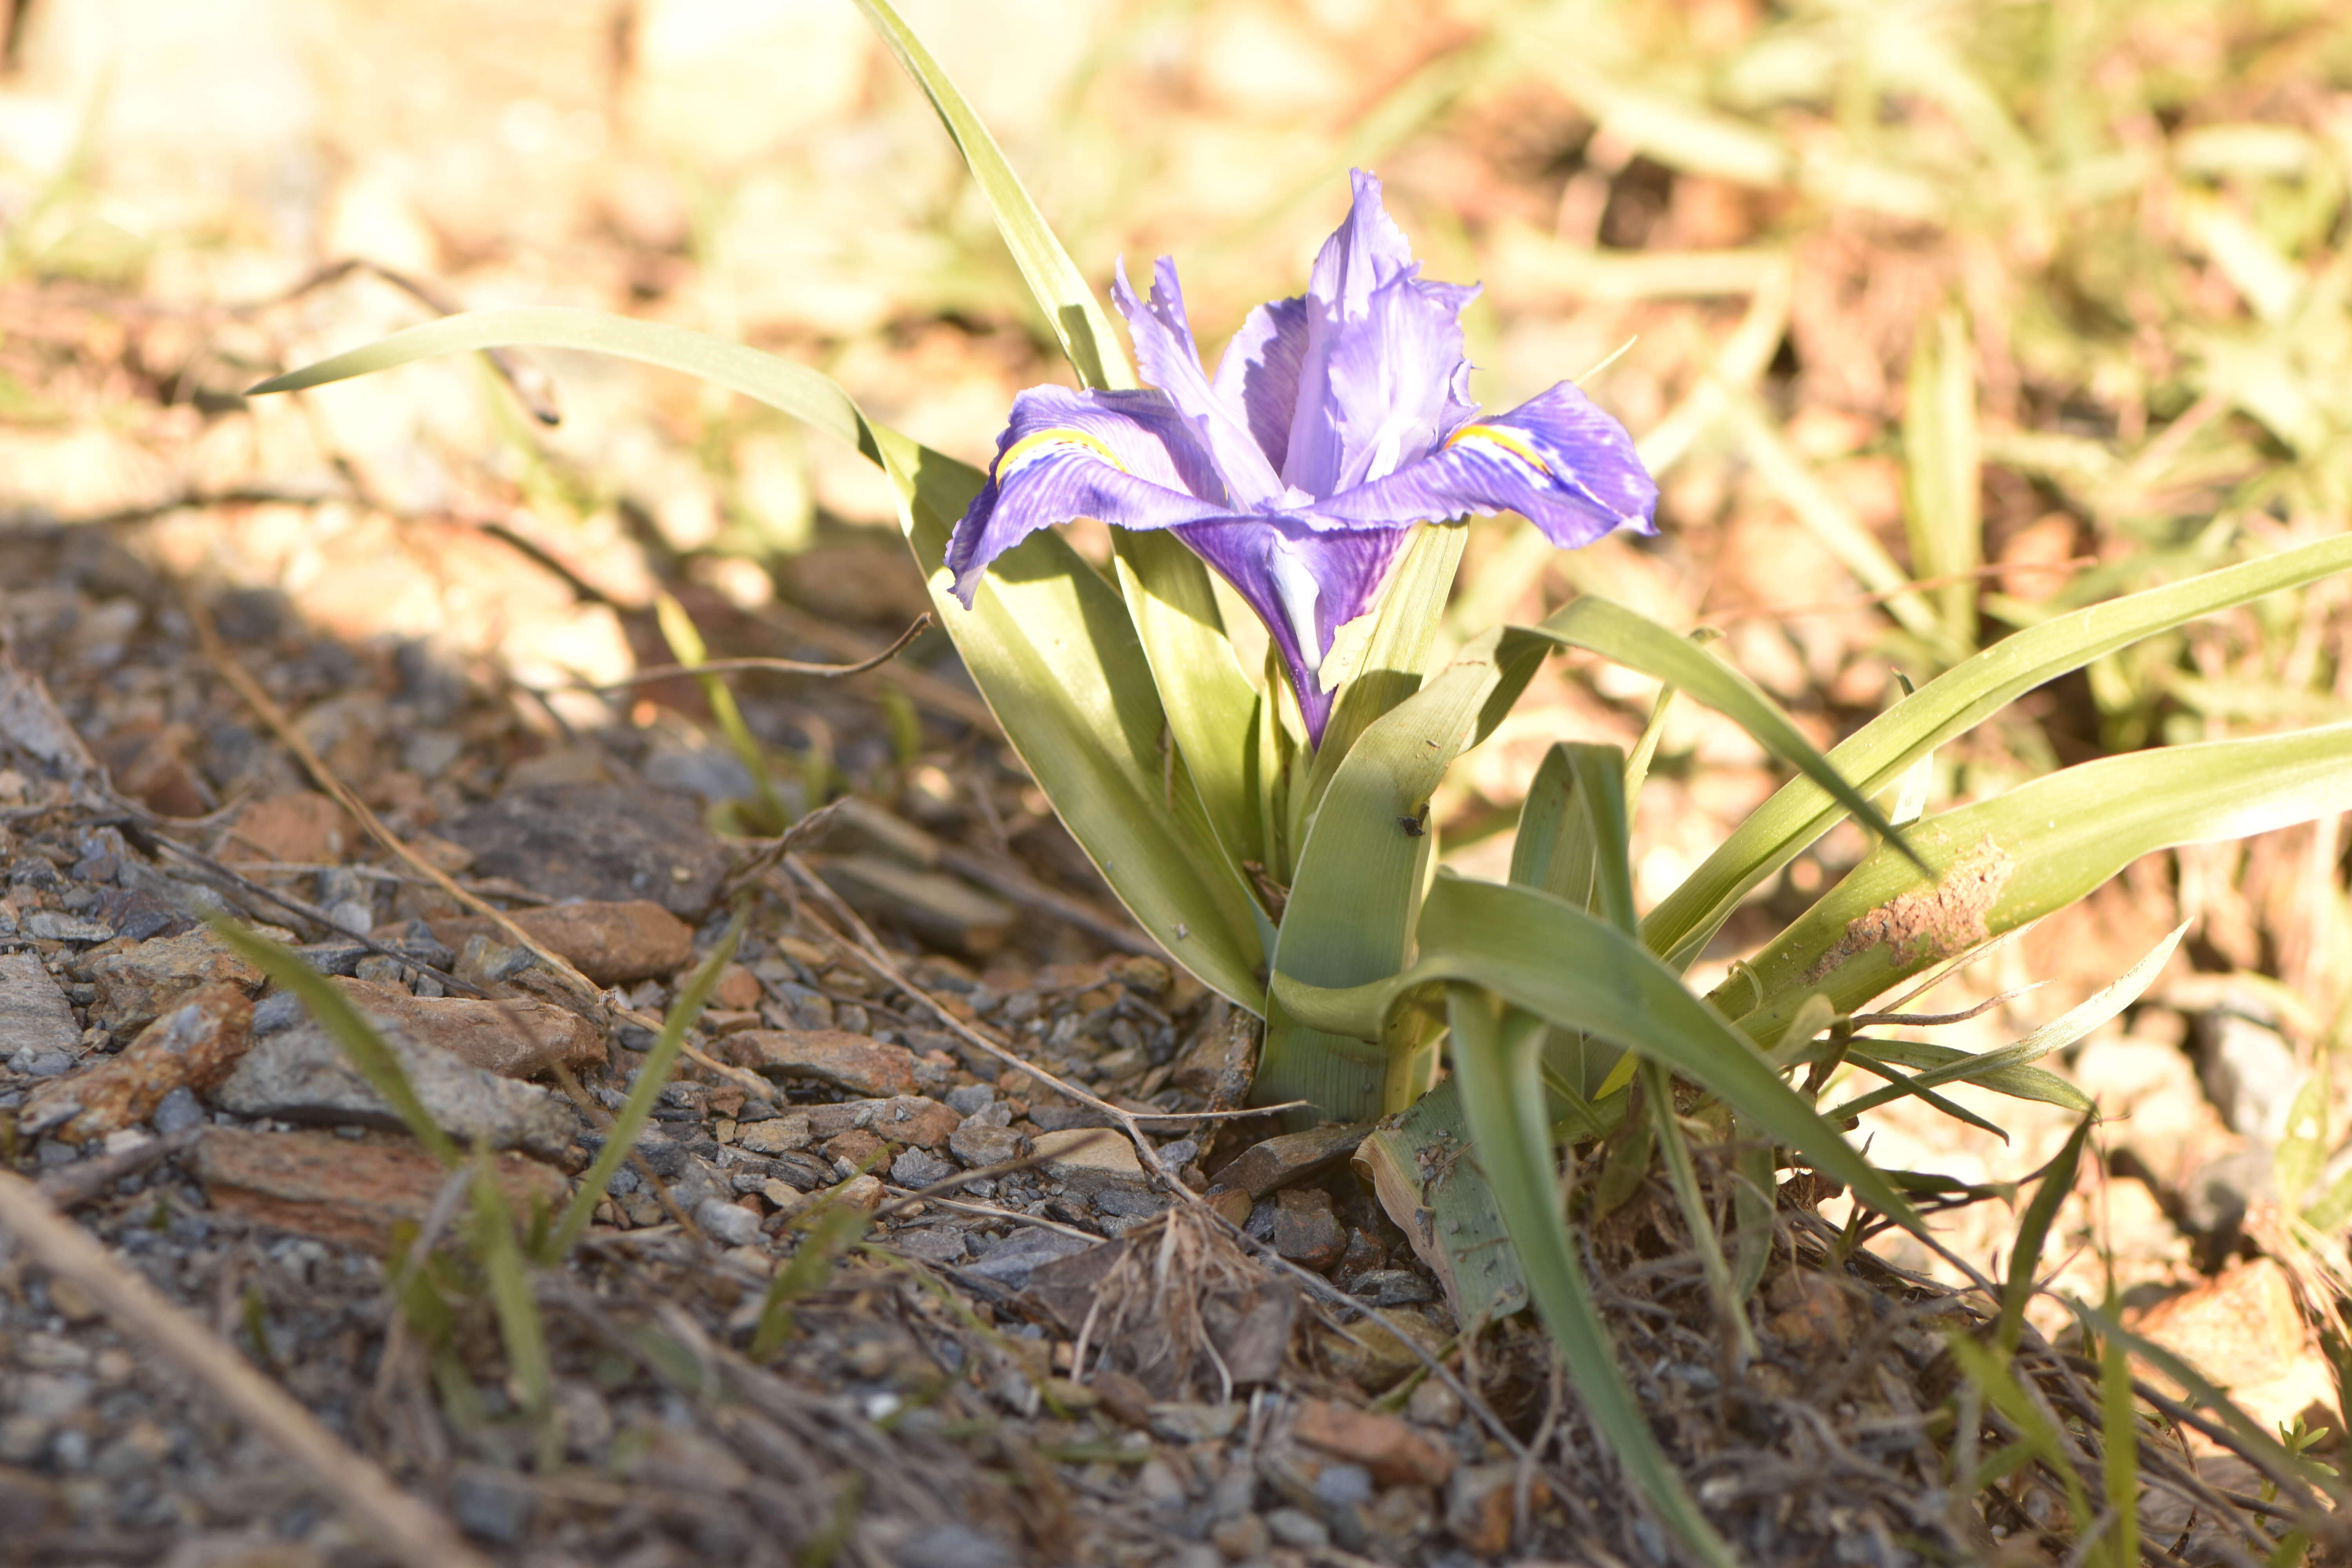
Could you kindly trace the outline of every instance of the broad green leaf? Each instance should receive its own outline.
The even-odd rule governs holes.
[[[733,957],[747,921],[749,911],[740,907],[716,947],[690,976],[665,1016],[664,1025],[640,1067],[629,1095],[604,1134],[604,1143],[544,1242],[543,1261],[560,1262],[589,1225],[614,1174],[630,1153],[661,1095],[683,1049],[685,1035],[702,1013],[723,969]]]
[[[1539,1316],[1559,1345],[1582,1404],[1651,1507],[1691,1552],[1710,1564],[1729,1568],[1737,1560],[1699,1511],[1650,1428],[1646,1414],[1625,1380],[1561,1210],[1551,1144],[1542,1110],[1544,1096],[1532,1035],[1521,1031],[1516,1048],[1507,1040],[1501,1005],[1474,983],[1447,986],[1454,1073],[1476,1152]]]
[[[1301,847],[1274,959],[1276,970],[1315,987],[1339,988],[1386,980],[1405,964],[1435,845],[1427,813],[1433,793],[1485,706],[1503,689],[1515,696],[1539,661],[1544,645],[1511,628],[1500,628],[1473,642],[1441,675],[1370,725],[1341,763]],[[1404,1109],[1372,1096],[1411,1087],[1386,1071],[1386,1058],[1347,1048],[1338,1039],[1294,1037],[1291,1029],[1268,1027],[1254,1093],[1261,1104],[1305,1097],[1327,1116],[1362,1120]],[[1381,1038],[1382,1019],[1354,1038],[1369,1044]]]
[[[1757,1040],[1776,1039],[1805,995],[1817,989],[1849,1012],[1902,979],[2075,900],[2141,855],[2177,845],[2246,836],[2352,808],[2352,723],[2298,732],[2169,748],[2094,761],[2023,784],[1999,797],[1928,818],[1912,835],[1933,872],[1928,878],[1883,847],[1864,859],[1811,910],[1769,942],[1747,971],[1716,994],[1723,1005],[1763,997],[1738,1016],[1741,1028]]]
[[[1441,870],[1426,900],[1417,934],[1420,956],[1412,965],[1385,982],[1342,990],[1318,990],[1277,970],[1273,994],[1295,1016],[1316,1027],[1368,1035],[1421,987],[1457,980],[1485,986],[1507,1002],[1562,1027],[1576,1028],[1623,1046],[1702,1085],[1780,1144],[1801,1152],[1818,1170],[1851,1185],[1860,1199],[1911,1228],[1919,1223],[1910,1207],[1878,1171],[1847,1144],[1717,1011],[1690,992],[1675,973],[1618,929],[1566,902],[1529,889],[1470,880]]]
[[[1947,645],[1963,656],[1976,647],[1978,583],[1965,575],[1982,564],[1982,533],[1979,513],[1980,458],[1977,415],[1974,356],[1962,315],[1948,306],[1923,327],[1913,351],[1903,425],[1906,472],[1905,518],[1916,579],[1961,578],[1927,591],[1936,605]]]
[[[1307,809],[1311,818],[1342,761],[1366,728],[1421,688],[1467,536],[1467,527],[1424,525],[1416,529],[1384,592],[1361,658],[1336,701],[1310,774]]]
[[[1383,1121],[1368,1136],[1359,1163],[1371,1166],[1380,1200],[1439,1276],[1457,1321],[1465,1326],[1510,1315],[1528,1304],[1526,1279],[1505,1233],[1481,1160],[1474,1154],[1456,1079],[1448,1078],[1392,1121]]]
[[[956,87],[887,0],[856,0],[879,37],[930,101],[983,195],[1020,271],[1085,385],[1097,388],[1134,387],[1134,374],[1096,296],[1032,201],[991,134]]]
[[[1262,1005],[1261,954],[1254,904],[1227,864],[1196,800],[1181,796],[1170,813],[1160,736],[1167,722],[1126,608],[1117,595],[1056,533],[1042,531],[998,559],[968,612],[950,595],[943,559],[949,533],[982,481],[975,469],[869,421],[830,378],[759,351],[675,327],[588,311],[499,310],[450,317],[263,383],[254,393],[299,390],[442,354],[502,345],[555,347],[604,353],[684,372],[778,408],[856,447],[889,474],[901,502],[901,520],[945,626],[1008,735],[1079,843],[1144,928],[1202,983],[1248,1009]]]
[[[1881,793],[1916,759],[1972,727],[2026,692],[2106,654],[2197,617],[2352,568],[2352,536],[2329,539],[2065,615],[2006,638],[1937,678],[1831,751],[1829,763],[1866,794]],[[1748,892],[1775,872],[1847,814],[1811,778],[1790,781],[1759,808],[1644,920],[1644,938],[1653,950],[1685,963]]]
[[[1253,763],[1257,754],[1260,703],[1264,700],[1238,663],[1203,563],[1166,531],[1118,530],[1113,534],[1116,569],[1126,605],[1147,652],[1160,701],[1204,813],[1235,868],[1244,860],[1266,861]]]
[[[1905,1086],[1913,1091],[1949,1082],[1975,1081],[1998,1069],[2027,1065],[2074,1043],[2114,1018],[2145,992],[2170,958],[2188,925],[2183,921],[2125,974],[2075,1007],[2011,1045],[1958,1059],[1919,1073]],[[1904,1092],[1897,1088],[1870,1092],[1825,1113],[1833,1121],[1859,1114]]]

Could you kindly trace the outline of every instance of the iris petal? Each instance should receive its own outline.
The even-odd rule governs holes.
[[[1395,560],[1410,537],[1408,530],[1318,531],[1303,520],[1284,516],[1234,516],[1178,525],[1174,532],[1228,582],[1262,620],[1286,665],[1311,743],[1318,743],[1338,694],[1323,690],[1318,674],[1339,628],[1371,609]]]
[[[1623,427],[1566,382],[1510,411],[1459,425],[1434,453],[1392,474],[1320,501],[1313,509],[1318,525],[1340,529],[1402,528],[1412,522],[1509,510],[1526,515],[1554,544],[1578,548],[1622,526],[1653,533],[1657,489]]]
[[[1048,385],[1018,394],[987,483],[951,533],[945,563],[954,575],[954,592],[969,606],[983,571],[998,555],[1037,529],[1088,516],[1119,527],[1150,529],[1224,515],[1233,510],[1214,466],[1177,409],[1159,391],[1078,392]]]
[[[1307,335],[1307,304],[1304,297],[1293,297],[1255,307],[1221,355],[1212,385],[1223,405],[1240,410],[1250,433],[1275,470],[1281,470],[1287,449]]]
[[[1172,260],[1162,257],[1157,263],[1149,301],[1137,299],[1121,262],[1114,278],[1114,300],[1127,319],[1144,377],[1161,390],[1191,426],[1199,443],[1212,455],[1227,489],[1239,508],[1255,510],[1281,497],[1284,486],[1239,411],[1216,394],[1203,370],[1186,314]]]

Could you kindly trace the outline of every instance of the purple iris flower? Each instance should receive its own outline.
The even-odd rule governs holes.
[[[1256,307],[1225,350],[1213,377],[1203,372],[1171,258],[1160,258],[1149,300],[1137,298],[1120,264],[1114,291],[1150,390],[1084,392],[1043,385],[1019,394],[984,487],[953,531],[945,558],[967,608],[988,563],[1035,529],[1087,516],[1126,529],[1170,529],[1235,589],[1265,623],[1285,661],[1311,742],[1318,743],[1336,698],[1318,678],[1339,628],[1371,607],[1413,524],[1512,510],[1525,515],[1557,545],[1578,548],[1622,525],[1653,532],[1656,489],[1622,426],[1565,381],[1507,413],[1484,418],[1468,395],[1460,313],[1478,289],[1422,280],[1404,235],[1382,209],[1379,180],[1355,171],[1352,213],[1319,250],[1306,294]]]

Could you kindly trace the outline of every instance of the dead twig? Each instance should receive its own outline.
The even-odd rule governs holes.
[[[62,1210],[69,1210],[98,1196],[118,1182],[160,1162],[192,1149],[209,1129],[200,1124],[152,1139],[135,1148],[76,1163],[42,1177],[39,1184],[40,1194]]]
[[[312,1479],[407,1568],[490,1568],[488,1559],[474,1550],[446,1518],[398,1488],[383,1469],[355,1451],[247,1362],[56,1210],[32,1184],[0,1169],[0,1224],[16,1236],[37,1264],[81,1289],[121,1329],[187,1372]]]
[[[569,682],[560,689],[581,690],[601,695],[667,679],[740,672],[763,672],[832,679],[864,673],[887,664],[933,624],[931,614],[924,611],[885,649],[846,665],[827,665],[776,658],[747,657],[713,659],[694,665],[674,664],[649,667],[622,679],[605,683]]]

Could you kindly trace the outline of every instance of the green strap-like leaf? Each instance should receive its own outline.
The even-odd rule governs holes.
[[[1698,1510],[1658,1444],[1641,1405],[1624,1378],[1560,1209],[1540,1076],[1531,1038],[1512,1049],[1507,1043],[1498,1001],[1472,984],[1447,987],[1454,1070],[1474,1148],[1539,1314],[1559,1347],[1584,1407],[1607,1436],[1624,1468],[1659,1516],[1700,1560],[1729,1568],[1737,1560]]]
[[[2086,763],[2020,786],[2001,796],[1924,820],[1913,837],[1934,872],[1930,879],[1882,849],[1869,856],[1716,994],[1718,1005],[1739,1008],[1739,1026],[1754,1040],[1776,1040],[1806,995],[1817,990],[1849,1013],[1909,975],[2074,901],[2143,854],[2177,845],[2242,837],[2352,809],[2352,722],[2298,732],[2168,748]]]
[[[1865,794],[1883,792],[1917,758],[1971,728],[2021,695],[2107,653],[2200,616],[2352,568],[2352,535],[2328,539],[2063,616],[2002,640],[1935,679],[1831,751],[1828,761]],[[1745,895],[1838,822],[1846,810],[1810,778],[1787,784],[1751,816],[1644,921],[1645,940],[1654,951],[1686,961]]]
[[[987,202],[1020,271],[1085,385],[1098,388],[1134,387],[1134,374],[1096,296],[1032,201],[988,130],[944,71],[887,0],[856,0],[879,37],[925,94],[957,146]]]
[[[1417,932],[1420,958],[1386,982],[1343,990],[1320,990],[1276,972],[1275,998],[1309,1026],[1368,1037],[1419,987],[1456,980],[1484,985],[1507,1002],[1555,1025],[1607,1038],[1701,1084],[1783,1146],[1797,1150],[1822,1172],[1848,1184],[1862,1200],[1912,1228],[1920,1223],[1908,1205],[1877,1170],[1853,1149],[1715,1009],[1692,994],[1674,971],[1618,929],[1563,901],[1529,889],[1471,880],[1440,870],[1426,901]]]
[[[1416,530],[1383,595],[1360,664],[1338,697],[1310,774],[1307,807],[1310,818],[1354,742],[1371,723],[1419,690],[1426,678],[1431,654],[1467,536],[1467,527],[1423,525]]]
[[[997,560],[969,612],[952,599],[942,562],[950,531],[982,483],[978,471],[867,419],[829,377],[742,345],[668,325],[574,310],[496,310],[446,318],[264,383],[255,393],[299,390],[446,353],[505,345],[568,348],[604,353],[683,372],[765,403],[854,445],[891,476],[906,531],[944,626],[1025,763],[1122,902],[1176,959],[1211,988],[1253,1011],[1264,1004],[1255,909],[1189,790],[1169,810],[1161,736],[1167,721],[1126,607],[1118,595],[1057,534],[1041,531]]]

